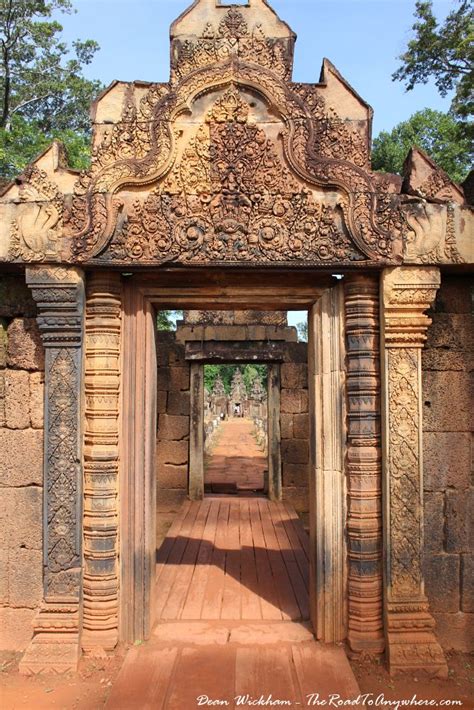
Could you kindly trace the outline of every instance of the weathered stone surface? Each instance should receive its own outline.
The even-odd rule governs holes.
[[[308,439],[310,431],[309,430],[309,414],[295,414],[294,417],[294,422],[293,426],[294,434],[295,439]]]
[[[423,371],[469,371],[471,366],[472,356],[470,353],[460,350],[447,350],[440,348],[432,348],[422,352],[422,367]]]
[[[467,351],[472,348],[473,332],[473,319],[471,315],[466,314],[436,313],[433,317],[433,321],[427,333],[428,338],[427,343],[427,348],[447,348],[455,350],[463,350]]]
[[[38,325],[35,318],[17,318],[8,326],[8,366],[16,369],[33,370],[44,370],[44,348],[42,343]]]
[[[474,612],[474,553],[466,554],[461,556],[461,610],[464,612]]]
[[[160,464],[158,467],[158,487],[166,489],[187,489],[188,485],[188,469],[187,465]]]
[[[168,409],[167,407],[168,414],[175,415],[189,415],[190,411],[190,395],[189,391],[171,391],[168,395]]]
[[[472,311],[472,297],[473,285],[471,276],[464,276],[457,273],[454,277],[443,273],[441,287],[436,300],[436,310],[441,312],[463,314],[470,314]]]
[[[306,390],[282,389],[281,392],[281,412],[284,413],[296,414],[303,413],[308,411],[308,394]]]
[[[44,372],[35,372],[30,374],[30,416],[31,426],[36,429],[44,428]]]
[[[17,652],[25,650],[33,635],[33,621],[36,615],[36,610],[28,609],[16,609],[8,607],[0,607],[0,650]]]
[[[289,463],[283,462],[282,469],[283,485],[293,487],[307,487],[309,483],[309,463]]]
[[[431,555],[424,558],[425,590],[430,603],[431,611],[448,612],[457,612],[460,608],[460,592],[459,588],[460,572],[460,562],[459,555],[439,554],[441,555]]]
[[[443,552],[444,531],[444,495],[441,493],[426,493],[424,499],[424,520],[425,534],[424,538],[425,548],[425,553],[439,553]]]
[[[444,650],[451,650],[460,652],[471,653],[474,649],[474,614],[459,612],[457,613],[434,613],[434,617],[436,622],[436,634]]]
[[[428,491],[443,491],[450,486],[460,489],[469,487],[471,467],[471,434],[460,432],[425,432],[423,436],[424,478],[424,488]]]
[[[175,416],[167,414],[162,414],[159,416],[158,431],[158,439],[171,441],[184,439],[189,437],[189,417],[185,416]]]
[[[9,597],[10,605],[14,607],[21,607],[36,608],[41,601],[43,595],[42,574],[42,552],[37,550],[30,550],[20,549],[10,553],[9,560]]]
[[[165,513],[178,512],[184,502],[187,498],[187,492],[183,489],[157,489],[157,513],[163,512]]]
[[[190,369],[188,365],[183,367],[170,367],[170,378],[168,386],[168,390],[171,391],[189,390],[190,384]]]
[[[15,318],[19,316],[30,317],[35,317],[37,312],[36,304],[33,300],[31,293],[25,282],[24,275],[0,274],[0,317],[5,318]]]
[[[166,390],[158,390],[157,395],[157,412],[158,414],[162,414],[166,412],[167,406],[167,400],[168,394]]]
[[[6,426],[11,429],[27,429],[30,425],[29,398],[30,397],[29,380],[29,373],[25,371],[20,371],[7,369],[5,372],[5,416]]]
[[[298,514],[303,513],[307,513],[309,509],[308,490],[306,487],[301,487],[283,486],[283,500],[293,507]]]
[[[441,432],[471,431],[474,423],[471,410],[472,403],[471,394],[471,384],[469,374],[461,372],[423,372],[423,423],[424,431]]]
[[[472,513],[474,509],[474,498],[473,491],[458,491],[448,490],[446,493],[446,506],[445,510],[446,522],[446,550],[449,552],[470,552],[472,549],[472,544],[474,540],[474,517]]]
[[[167,367],[159,367],[157,370],[157,388],[162,391],[169,390],[170,374],[170,369]]]
[[[302,343],[295,342],[291,343],[287,343],[285,347],[287,355],[286,360],[289,362],[305,364],[307,363],[308,355],[308,348],[307,343]]]
[[[281,367],[281,384],[282,388],[290,389],[307,388],[308,386],[308,369],[306,364],[290,363],[284,363]]]
[[[0,488],[0,525],[2,529],[0,533],[0,547],[7,547],[11,550],[20,549],[42,550],[42,499],[43,489],[35,486],[28,486],[19,488]]]
[[[6,367],[7,363],[7,322],[3,319],[0,318],[0,369]]]
[[[291,414],[282,413],[280,416],[281,438],[284,439],[293,439],[293,424],[294,416]]]
[[[166,464],[183,465],[188,463],[189,453],[189,445],[188,441],[159,441],[157,445],[157,461],[158,465]]]
[[[285,463],[291,463],[296,464],[307,463],[309,458],[309,442],[306,440],[288,440],[286,441],[282,441],[281,447],[282,461]]]
[[[0,547],[0,606],[8,604],[9,598],[9,554],[7,549]],[[1,627],[1,621],[0,624],[0,638],[2,634]]]
[[[0,429],[0,486],[26,486],[34,484],[41,486],[43,482],[43,432],[39,430],[14,430]]]
[[[5,403],[5,370],[0,368],[0,428],[6,426]]]

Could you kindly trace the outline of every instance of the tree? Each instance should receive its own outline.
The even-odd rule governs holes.
[[[307,320],[297,324],[296,328],[297,328],[299,342],[308,342],[308,324]]]
[[[91,40],[76,40],[70,48],[60,37],[63,27],[51,17],[54,11],[69,13],[73,11],[70,0],[0,0],[0,144],[3,152],[1,167],[2,175],[11,176],[20,170],[55,138],[63,139],[73,158],[74,167],[83,168],[90,137],[89,109],[92,100],[102,87],[99,82],[86,79],[82,72],[85,65],[89,64],[98,48],[97,43]]]
[[[469,172],[471,165],[471,145],[469,139],[462,130],[459,124],[452,115],[429,109],[425,109],[416,113],[406,121],[400,123],[390,132],[382,131],[374,141],[372,156],[372,164],[374,169],[392,173],[401,173],[404,161],[411,147],[416,146],[422,149],[456,182],[462,182]]]
[[[439,25],[433,13],[432,0],[417,0],[415,12],[416,21],[412,28],[415,34],[414,38],[409,41],[407,49],[400,57],[402,64],[393,75],[391,79],[405,82],[406,90],[412,90],[417,83],[426,84],[432,77],[440,94],[444,97],[451,91],[455,92],[451,107],[452,114],[466,120],[473,113],[474,105],[473,91],[474,85],[474,28],[472,0],[457,0],[459,7],[448,14],[443,25]]]
[[[157,317],[157,331],[164,331],[168,332],[176,330],[176,320],[182,317],[183,311],[172,311],[164,310],[158,312]]]

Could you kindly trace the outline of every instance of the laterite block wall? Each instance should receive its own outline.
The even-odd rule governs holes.
[[[0,650],[23,650],[32,636],[32,622],[42,597],[43,407],[44,385],[44,351],[35,317],[36,307],[24,282],[23,276],[1,274],[0,279]]]

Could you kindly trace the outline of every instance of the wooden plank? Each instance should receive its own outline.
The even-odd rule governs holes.
[[[341,696],[342,700],[356,699],[360,692],[358,684],[343,648],[341,647],[313,643],[309,644],[300,644],[292,646],[293,659],[301,695],[306,698],[311,694],[319,693],[322,698],[326,698],[335,693]],[[343,705],[350,710],[356,707],[351,705]]]
[[[128,653],[105,706],[106,710],[128,710],[138,707],[142,710],[168,710],[166,704],[168,688],[178,654],[178,648],[170,648],[158,649],[149,647],[131,648]]]
[[[160,575],[163,570],[178,536],[180,530],[184,519],[188,513],[191,505],[191,501],[185,501],[178,512],[171,525],[162,544],[157,552],[156,582],[158,580]]]
[[[300,542],[302,548],[309,562],[309,537],[305,530],[301,521],[297,516],[294,510],[287,503],[283,503],[291,520],[296,533]]]
[[[207,620],[220,618],[225,575],[226,541],[229,512],[229,505],[228,501],[224,500],[220,504],[219,515],[218,515],[210,568],[208,572],[206,585],[202,607],[201,618]]]
[[[282,620],[282,614],[265,543],[258,504],[258,499],[253,499],[249,501],[249,509],[255,555],[260,603],[262,614],[262,618],[268,620]]]
[[[291,517],[286,507],[281,503],[277,503],[278,509],[287,535],[304,581],[307,590],[309,591],[309,560],[303,549],[300,541],[293,524],[296,513]]]
[[[240,512],[239,510],[240,504],[238,499],[230,501],[229,523],[227,528],[226,551],[226,560],[224,590],[222,601],[221,619],[241,619],[241,592],[240,575],[241,559],[240,536]]]
[[[286,647],[270,646],[272,647],[239,647],[236,654],[235,689],[235,697],[249,695],[251,699],[259,699],[262,695],[265,699],[270,696],[281,701],[287,701],[292,708],[298,704],[303,704],[297,683],[293,679],[291,649]]]
[[[219,501],[209,499],[210,503],[210,507],[205,526],[193,574],[188,592],[181,615],[181,619],[192,620],[197,620],[201,618],[206,589],[212,568],[212,560],[215,550],[215,541],[218,517],[220,514],[220,505]]]
[[[291,543],[286,533],[283,521],[280,514],[280,510],[278,504],[271,501],[268,505],[275,533],[288,574],[300,611],[302,619],[309,619],[309,601],[308,590],[303,579],[294,554]]]
[[[251,620],[262,619],[262,615],[258,590],[258,582],[255,558],[255,551],[250,520],[249,503],[247,499],[240,499],[240,533],[241,555],[241,574],[242,596],[242,619]]]
[[[285,619],[296,620],[301,618],[300,611],[276,537],[269,509],[270,503],[260,498],[258,503],[267,550],[270,563],[277,590],[283,617]]]
[[[181,560],[187,545],[190,533],[199,508],[199,503],[195,502],[190,505],[188,513],[185,518],[170,554],[158,581],[157,585],[156,602],[156,619],[161,618],[161,613],[165,605],[171,590],[173,582],[178,571]]]
[[[174,620],[179,619],[183,608],[192,578],[210,506],[210,501],[206,501],[198,504],[198,512],[176,575],[173,583],[171,592],[161,613],[161,619]]]

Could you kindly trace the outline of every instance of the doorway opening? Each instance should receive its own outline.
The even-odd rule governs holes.
[[[251,495],[268,493],[268,368],[265,364],[204,365],[204,494]]]

